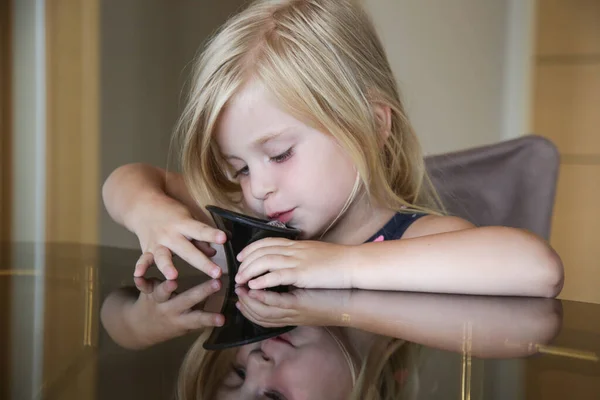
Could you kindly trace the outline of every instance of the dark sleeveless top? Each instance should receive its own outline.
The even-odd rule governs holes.
[[[405,232],[414,221],[428,214],[418,213],[396,213],[382,228],[368,239],[365,243],[376,241],[396,240],[401,238]]]

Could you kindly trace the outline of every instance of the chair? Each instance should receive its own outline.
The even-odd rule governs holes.
[[[548,139],[535,135],[529,135],[516,139],[486,146],[450,153],[426,157],[426,166],[432,180],[449,214],[464,218],[479,226],[500,225],[526,229],[548,240],[550,235],[551,221],[560,161],[557,149]]]

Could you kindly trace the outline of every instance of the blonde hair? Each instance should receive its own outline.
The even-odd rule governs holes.
[[[347,400],[375,400],[416,399],[419,387],[420,350],[421,346],[403,340],[378,336],[371,347],[367,357],[363,360],[359,360],[357,355],[339,329],[324,328],[333,336],[347,360],[352,376],[353,388]],[[203,344],[210,334],[209,330],[203,333],[194,343],[186,355],[180,368],[176,390],[176,400],[210,400],[214,399],[223,380],[230,370],[238,348],[213,351],[208,351],[203,348]],[[358,363],[358,375],[356,373]]]
[[[191,194],[200,205],[213,204],[244,212],[240,185],[230,178],[230,171],[217,146],[214,137],[219,118],[227,104],[243,85],[253,79],[262,83],[288,113],[313,128],[332,136],[354,161],[363,194],[383,207],[405,212],[439,213],[443,208],[426,172],[421,148],[403,107],[391,68],[371,20],[358,3],[344,0],[260,0],[254,2],[227,22],[208,43],[195,63],[188,102],[177,126],[175,138],[179,141],[181,168]],[[384,138],[381,132],[383,128],[374,111],[379,105],[391,109],[391,128],[389,137]],[[359,192],[354,188],[350,201]]]

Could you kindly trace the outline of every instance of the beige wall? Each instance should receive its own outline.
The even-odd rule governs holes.
[[[170,136],[178,115],[183,97],[181,92],[183,84],[189,72],[186,68],[202,43],[227,17],[240,7],[242,0],[221,0],[217,1],[179,0],[174,2],[159,0],[102,0],[101,5],[101,172],[102,182],[118,166],[133,162],[145,162],[162,167],[166,166]],[[100,223],[100,240],[102,244],[123,247],[139,247],[135,237],[112,221],[101,204]]]
[[[563,259],[565,266],[565,284],[561,297],[565,299],[600,303],[599,279],[600,275],[600,242],[598,232],[600,228],[600,145],[600,107],[600,0],[538,0],[538,31],[537,35],[534,102],[534,122],[536,131],[546,136],[556,143],[561,155],[561,163],[551,242]]]
[[[426,152],[433,153],[449,151],[499,141],[503,138],[504,97],[507,86],[506,78],[508,35],[509,0],[431,0],[425,1],[403,0],[365,0],[374,19],[387,51],[409,113]]]

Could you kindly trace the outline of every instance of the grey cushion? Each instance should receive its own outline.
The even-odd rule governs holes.
[[[550,233],[550,228],[560,161],[557,149],[548,139],[534,135],[528,135],[512,140],[457,152],[431,156],[426,158],[426,164],[433,183],[449,213],[466,219],[479,226],[500,225],[526,229],[548,240]]]

